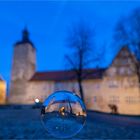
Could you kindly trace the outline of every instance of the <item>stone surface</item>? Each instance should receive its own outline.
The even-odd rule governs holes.
[[[111,115],[102,114],[102,113],[89,112],[88,114],[88,118],[84,127],[80,133],[71,139],[75,140],[86,139],[115,139],[140,139],[140,117],[117,116]],[[0,139],[47,139],[53,140],[57,138],[53,138],[50,134],[48,134],[41,123],[40,116],[40,109],[33,109],[30,107],[25,107],[23,108],[19,107],[1,108],[0,106]]]
[[[10,85],[10,94],[8,100],[9,103],[14,104],[25,104],[26,102],[26,96],[31,96],[29,95],[31,94],[27,93],[28,82],[35,72],[36,64],[35,66],[36,57],[36,53],[35,49],[31,44],[27,42],[28,43],[16,44],[14,47],[14,53],[12,67],[12,71]]]

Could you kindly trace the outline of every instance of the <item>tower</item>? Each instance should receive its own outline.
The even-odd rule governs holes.
[[[12,65],[12,72],[11,77],[10,88],[9,103],[14,104],[26,104],[26,97],[29,96],[27,92],[28,82],[29,80],[35,72],[36,58],[36,50],[33,44],[30,40],[29,37],[29,33],[27,29],[25,28],[22,33],[22,40],[18,42],[14,45],[14,53]]]

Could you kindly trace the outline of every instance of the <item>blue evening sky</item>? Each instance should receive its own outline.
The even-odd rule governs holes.
[[[13,44],[21,39],[21,32],[25,25],[27,25],[30,32],[30,38],[35,45],[37,52],[37,71],[55,70],[59,70],[64,69],[64,55],[67,51],[66,42],[66,37],[68,33],[68,29],[81,20],[86,21],[89,25],[94,27],[96,34],[95,40],[98,47],[104,44],[107,46],[106,61],[102,66],[107,66],[111,60],[112,53],[114,52],[110,50],[115,46],[112,45],[112,38],[114,26],[117,21],[121,16],[129,14],[132,10],[140,5],[140,1],[100,1],[88,0],[90,1],[85,0],[69,1],[65,0],[61,1],[49,1],[23,1],[19,2],[13,1],[0,1],[0,75],[2,75],[4,79],[9,80],[10,79],[13,50]]]

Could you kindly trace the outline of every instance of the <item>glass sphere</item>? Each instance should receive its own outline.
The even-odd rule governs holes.
[[[53,136],[57,138],[68,138],[73,136],[77,134],[83,127],[87,116],[85,106],[81,99],[75,94],[73,92],[65,91],[57,91],[52,94],[44,101],[41,112],[41,116],[43,124],[47,131]]]

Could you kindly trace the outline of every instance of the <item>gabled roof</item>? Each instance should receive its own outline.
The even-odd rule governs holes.
[[[135,56],[133,56],[131,51],[128,47],[129,46],[123,46],[122,49],[121,47],[119,51],[113,59],[110,65],[109,66],[109,67],[115,64],[115,63],[118,59],[125,58],[132,58],[132,55],[134,58]]]
[[[46,72],[36,72],[30,80],[31,81],[61,81],[76,80],[77,78],[76,73],[73,71],[48,71]],[[103,75],[103,73],[105,69],[84,69],[83,71],[83,75],[84,79],[101,79]]]

